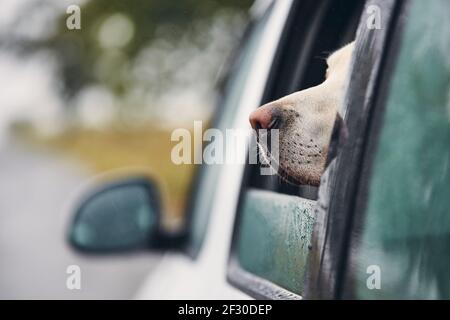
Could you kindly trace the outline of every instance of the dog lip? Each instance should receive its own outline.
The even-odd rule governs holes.
[[[258,148],[262,153],[265,157],[271,161],[275,161],[276,165],[276,167],[277,175],[287,183],[294,186],[309,185],[314,186],[318,186],[320,182],[313,180],[300,177],[293,175],[286,170],[283,165],[281,161],[278,161],[281,159],[275,159],[270,151],[271,150],[266,149],[262,146],[258,144]]]
[[[292,185],[296,186],[307,185],[314,186],[316,187],[320,185],[320,179],[317,181],[313,179],[296,176],[293,175],[283,168],[284,167],[280,164],[279,168],[278,169],[278,174],[282,179],[283,177],[284,181]]]
[[[289,184],[296,186],[299,186],[304,185],[309,183],[305,180],[295,176],[291,174],[283,168],[284,167],[280,164],[278,168],[278,174],[283,180]]]

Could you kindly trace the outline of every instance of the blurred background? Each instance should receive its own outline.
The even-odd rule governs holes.
[[[209,122],[215,111],[216,90],[215,85],[230,55],[243,33],[248,19],[247,11],[253,0],[135,0],[131,1],[111,0],[0,0],[0,298],[77,298],[130,298],[158,260],[158,255],[148,253],[117,257],[83,257],[74,253],[65,242],[67,225],[70,217],[69,202],[84,184],[100,174],[118,169],[126,175],[137,170],[156,177],[163,188],[168,221],[175,224],[182,218],[194,169],[189,166],[175,166],[170,159],[170,151],[173,145],[169,138],[173,129],[182,127],[191,130],[195,119]],[[67,290],[66,285],[66,267],[72,264],[80,265],[82,272],[82,290]],[[68,6],[74,4],[81,8],[81,30],[69,30],[66,25]]]

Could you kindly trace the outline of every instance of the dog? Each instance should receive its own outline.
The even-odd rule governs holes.
[[[346,87],[346,81],[350,66],[354,43],[354,41],[331,54],[327,59],[327,69],[324,81],[320,85],[299,91],[264,105],[252,112],[250,116],[250,123],[254,129],[279,130],[279,159],[272,159],[269,151],[259,150],[272,161],[278,161],[278,175],[287,181],[297,185],[307,185],[318,186],[323,172],[330,158],[335,157],[330,142],[334,134],[342,135],[344,123],[338,109],[342,104]]]

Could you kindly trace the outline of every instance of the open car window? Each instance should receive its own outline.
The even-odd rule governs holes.
[[[228,276],[230,282],[256,298],[302,298],[305,286],[305,274],[311,249],[310,241],[314,223],[314,209],[317,197],[317,187],[302,185],[293,185],[277,176],[262,176],[259,165],[248,164],[246,168],[236,216]],[[312,1],[299,1],[294,4],[284,32],[267,86],[265,96],[261,104],[277,99],[293,92],[305,89],[321,83],[325,77],[326,64],[324,56],[346,44],[354,40],[361,13],[363,3],[359,1],[332,1],[319,5]]]

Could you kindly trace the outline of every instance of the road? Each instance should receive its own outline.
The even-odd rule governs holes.
[[[129,255],[102,257],[88,257],[75,254],[65,243],[65,232],[70,214],[66,207],[68,199],[90,175],[81,169],[78,164],[62,157],[21,145],[10,140],[0,146],[0,299],[131,299],[141,283],[159,260],[158,255],[147,253]],[[78,265],[81,269],[81,290],[69,290],[66,286],[67,275],[66,270],[69,265]]]

